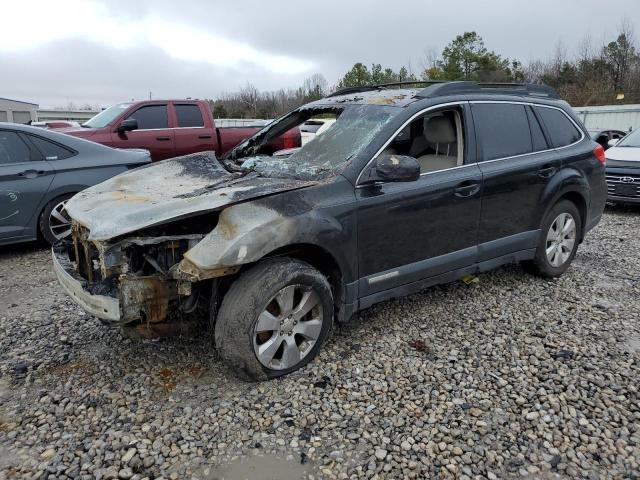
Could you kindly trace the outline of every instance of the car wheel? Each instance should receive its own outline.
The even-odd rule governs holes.
[[[578,247],[582,221],[579,212],[574,203],[564,200],[557,203],[546,215],[541,226],[541,235],[534,259],[524,264],[528,270],[537,275],[548,278],[558,277],[566,271],[574,258]]]
[[[42,236],[48,243],[52,245],[58,241],[63,239],[69,236],[71,232],[71,220],[66,211],[65,206],[67,202],[74,194],[68,194],[57,198],[49,202],[45,207],[40,216],[39,223],[39,229]]]
[[[331,290],[326,278],[309,264],[293,259],[281,257],[263,261],[242,274],[231,286],[222,301],[215,323],[215,342],[217,350],[224,362],[241,376],[253,380],[262,380],[282,376],[302,367],[314,358],[329,334],[333,318],[333,300]]]

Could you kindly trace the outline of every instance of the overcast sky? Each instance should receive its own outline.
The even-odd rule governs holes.
[[[148,98],[150,90],[154,98],[183,97],[213,98],[222,92],[236,90],[248,82],[263,90],[298,86],[306,76],[319,72],[333,85],[357,60],[369,64],[374,62],[395,68],[410,62],[417,73],[424,50],[430,47],[439,52],[457,34],[475,29],[484,39],[487,48],[524,62],[551,55],[559,39],[573,52],[588,31],[596,44],[613,37],[623,17],[640,29],[640,0],[617,0],[611,3],[600,0],[398,0],[381,2],[374,0],[246,0],[208,1],[184,0],[26,1],[11,0],[3,3],[0,27],[0,97],[33,101],[43,107],[89,104],[105,106],[124,100]]]

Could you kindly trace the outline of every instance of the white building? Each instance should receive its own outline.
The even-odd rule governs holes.
[[[39,109],[37,112],[38,121],[42,122],[59,120],[76,121],[82,123],[88,120],[100,112],[99,111],[85,110],[48,109]]]
[[[37,113],[38,105],[33,103],[26,102],[4,98],[0,98],[0,122],[9,122],[25,124],[37,120]]]

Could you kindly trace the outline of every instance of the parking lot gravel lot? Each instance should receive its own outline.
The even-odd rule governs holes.
[[[336,331],[317,359],[304,369],[276,381],[255,384],[239,381],[220,362],[206,335],[151,341],[130,340],[87,315],[61,292],[51,271],[48,250],[35,245],[3,247],[0,252],[0,478],[200,478],[317,478],[639,478],[640,470],[640,209],[609,208],[601,224],[587,238],[566,276],[550,281],[528,276],[518,265],[481,275],[473,283],[457,282],[375,306]]]

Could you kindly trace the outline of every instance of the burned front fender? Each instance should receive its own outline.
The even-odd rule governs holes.
[[[242,265],[255,262],[277,249],[299,243],[317,243],[320,233],[340,235],[343,226],[333,218],[324,217],[317,210],[307,209],[300,211],[287,212],[260,201],[238,204],[227,208],[221,212],[216,228],[194,247],[184,254],[184,259],[178,266],[176,274],[180,277],[195,281],[211,278],[234,272]]]

